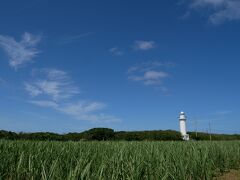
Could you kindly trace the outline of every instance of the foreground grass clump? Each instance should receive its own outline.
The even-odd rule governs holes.
[[[50,142],[16,141],[0,141],[0,179],[109,179],[173,179],[182,180],[197,179],[201,180],[208,179],[212,179],[216,170],[222,172],[229,169],[239,168],[240,164],[240,142],[236,141],[228,142],[220,141],[222,142]]]

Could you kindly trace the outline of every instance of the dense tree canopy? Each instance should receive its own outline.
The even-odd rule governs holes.
[[[0,130],[0,139],[17,140],[42,140],[73,141],[77,141],[84,140],[89,141],[93,140],[98,141],[105,141],[107,140],[116,141],[167,141],[172,140],[170,141],[182,140],[181,134],[177,131],[169,130],[164,130],[142,131],[116,131],[116,133],[113,129],[105,128],[95,128],[79,133],[73,133],[61,134],[46,132],[26,133],[20,132],[22,133],[15,133],[15,132]],[[189,132],[190,138],[192,140],[240,140],[240,134],[227,135],[229,134],[212,134],[197,132]]]

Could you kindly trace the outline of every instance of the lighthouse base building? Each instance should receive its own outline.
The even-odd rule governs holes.
[[[183,135],[183,140],[188,141],[189,139],[190,141],[189,134],[185,134],[187,135]]]
[[[188,141],[189,139],[189,134],[187,134],[186,127],[186,116],[184,112],[181,112],[179,117],[180,131],[181,134],[183,139],[184,140]]]

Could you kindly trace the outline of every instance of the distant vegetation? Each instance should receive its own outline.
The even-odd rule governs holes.
[[[210,133],[212,134],[200,132],[195,133],[197,132],[189,132],[190,138],[194,140],[212,140],[216,141],[221,140],[240,140],[240,134],[214,134]]]
[[[99,142],[93,141],[83,142],[85,141],[76,142],[36,141],[16,140],[18,141],[0,140],[0,179],[13,180],[13,179],[26,180],[41,179],[48,180],[55,179],[60,180],[87,179],[96,180],[100,179],[113,180],[126,179],[130,180],[141,179],[156,180],[160,179],[171,180],[211,180],[214,176],[225,172],[230,169],[240,168],[240,141],[213,141],[167,142],[148,142],[144,141],[140,142],[132,141],[103,141]],[[102,134],[106,138],[105,133]]]
[[[44,140],[67,141],[77,141],[84,140],[89,141],[93,140],[100,141],[108,141],[106,140],[117,141],[121,140],[130,141],[173,141],[182,140],[180,133],[177,131],[170,130],[140,131],[114,131],[113,129],[105,128],[95,128],[79,133],[74,133],[60,134],[47,132],[27,133],[18,133],[7,131],[0,131],[0,139],[13,140]],[[212,134],[197,132],[189,132],[190,135],[190,139],[195,140],[240,140],[240,135],[238,134],[231,135],[223,134]]]

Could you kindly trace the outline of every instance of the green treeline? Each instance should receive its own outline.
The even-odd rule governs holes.
[[[114,131],[113,129],[105,128],[95,128],[79,133],[74,133],[60,134],[47,132],[25,133],[17,133],[8,131],[0,130],[0,139],[17,140],[40,140],[71,141],[78,141],[82,140],[91,141],[91,140],[104,141],[108,140],[115,141],[170,141],[168,140],[175,141],[182,140],[181,134],[177,131],[169,130],[164,130],[142,131]],[[197,132],[189,132],[190,138],[192,140],[240,140],[240,135],[236,134],[231,135],[223,134],[212,134]]]
[[[190,134],[190,139],[197,140],[215,140],[213,141],[222,140],[240,140],[240,134],[230,134],[232,135],[226,134],[212,134],[200,132],[188,132],[189,136]]]

